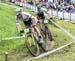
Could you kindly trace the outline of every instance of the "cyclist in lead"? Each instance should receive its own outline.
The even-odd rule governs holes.
[[[19,8],[17,8],[16,11],[16,27],[19,33],[21,34],[25,31],[23,30],[22,30],[20,25],[19,20],[22,20],[25,26],[26,28],[27,26],[27,28],[31,26],[31,25],[34,26],[34,27],[36,30],[39,36],[39,43],[43,43],[43,39],[42,35],[41,35],[39,30],[36,25],[38,21],[37,17],[35,16],[37,15],[33,16],[30,14],[26,12],[21,12],[23,11]]]

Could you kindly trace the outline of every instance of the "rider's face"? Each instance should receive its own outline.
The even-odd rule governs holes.
[[[20,15],[19,13],[18,18],[21,19],[22,17],[21,13]]]

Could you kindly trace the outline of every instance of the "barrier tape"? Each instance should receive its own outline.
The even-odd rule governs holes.
[[[0,43],[2,40],[7,40],[16,39],[25,38],[25,36],[15,36],[17,37],[12,37],[4,38],[0,39]]]
[[[54,20],[50,20],[50,22],[51,22],[56,26],[63,31],[69,36],[73,39],[75,39],[75,37],[63,28],[59,25],[56,23],[52,21]]]

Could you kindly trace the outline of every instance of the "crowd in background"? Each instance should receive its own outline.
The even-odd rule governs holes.
[[[60,11],[64,11],[72,13],[75,13],[75,3],[67,2],[69,3],[65,2],[62,2],[62,3],[59,1],[58,1],[54,3],[55,2],[50,2],[47,0],[37,0],[38,1],[38,2],[39,3],[35,2],[36,0],[34,2],[34,0],[26,0],[28,4],[32,4],[33,5],[35,3],[37,7],[38,3],[39,4],[42,6],[46,7],[48,9],[52,9]],[[19,0],[22,2],[24,2],[24,0]],[[20,1],[18,0],[13,0],[16,1]],[[71,0],[66,0],[69,1]]]
[[[71,13],[75,13],[75,3],[68,2],[64,2],[60,3],[60,1],[54,3],[52,2],[47,2],[47,0],[41,1],[43,0],[39,0],[39,4],[42,6],[46,7],[48,9],[52,9],[60,11],[65,11]]]
[[[75,4],[73,3],[68,3],[64,2],[60,4],[59,2],[53,3],[49,2],[51,3],[47,3],[49,4],[49,8],[56,10],[62,11],[66,11],[71,13],[75,13]]]
[[[41,6],[44,6],[48,9],[52,9],[60,11],[65,11],[71,13],[75,13],[75,3],[71,3],[63,2],[64,3],[56,2],[55,3],[49,2],[43,2],[45,3],[41,4]]]

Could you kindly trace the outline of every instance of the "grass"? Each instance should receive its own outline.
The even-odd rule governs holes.
[[[14,8],[7,7],[1,4],[0,5],[0,36],[1,38],[6,37],[18,35],[16,30],[15,23],[15,16],[14,15],[16,14],[12,12],[14,12]],[[15,29],[15,30],[14,31],[14,29]],[[9,32],[9,33],[8,34],[8,32]]]
[[[56,22],[57,23],[60,25],[73,35],[75,35],[75,26],[74,28],[75,24],[72,24],[74,23],[63,21],[65,20],[54,19]]]
[[[24,44],[24,39],[18,39],[16,40],[8,40],[0,42],[0,61],[3,61],[4,59],[4,54],[6,51],[9,52],[9,61],[22,61],[20,60],[30,55],[27,50]],[[15,13],[14,12],[15,8],[10,7],[6,6],[2,3],[0,3],[0,38],[9,37],[14,36],[18,36],[19,35],[16,29],[15,24]],[[45,60],[50,61],[48,60],[53,61],[63,61],[61,60],[65,61],[65,59],[68,61],[69,59],[69,58],[73,60],[74,60],[75,55],[74,51],[75,53],[75,49],[74,45],[75,47],[74,43],[71,48],[68,47],[62,50],[60,51],[62,52],[57,52],[48,57],[45,57],[42,59],[43,58],[39,59],[33,61],[47,61]],[[55,42],[54,41],[55,44],[53,49],[65,44],[71,41],[72,40],[68,37],[70,36],[68,36],[63,32],[52,24],[50,23],[49,22],[49,26],[51,30],[53,38]],[[26,9],[25,10],[25,11],[30,13],[33,14],[34,14],[34,13]],[[68,24],[67,25],[68,27]]]
[[[15,15],[14,10],[16,9],[9,7],[8,7],[4,5],[1,3],[0,4],[0,38],[10,37],[14,36],[18,36],[19,35],[16,29],[15,24]],[[4,59],[4,54],[6,51],[10,53],[11,52],[15,49],[17,48],[15,47],[18,47],[23,44],[24,44],[24,39],[20,39],[16,40],[8,40],[0,42],[0,61]]]

